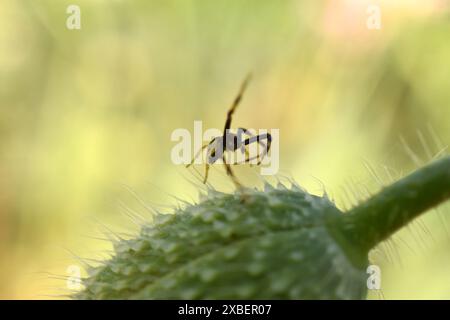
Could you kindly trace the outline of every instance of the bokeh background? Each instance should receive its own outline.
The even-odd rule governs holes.
[[[342,209],[349,208],[360,198],[445,152],[450,139],[450,5],[448,1],[308,0],[299,1],[221,0],[64,1],[46,0],[1,0],[0,5],[0,298],[17,299],[64,298],[71,267],[108,257],[110,245],[106,240],[111,232],[131,234],[139,228],[127,215],[131,209],[145,215],[141,200],[159,210],[168,210],[181,199],[197,199],[197,189],[190,181],[199,181],[198,173],[173,164],[170,159],[172,131],[177,128],[193,129],[193,120],[204,120],[204,128],[222,128],[226,111],[246,73],[252,70],[253,80],[234,119],[234,126],[280,129],[280,173],[292,177],[312,193],[321,194],[324,187]],[[450,209],[445,205],[429,213],[372,253],[372,259],[382,270],[382,292],[370,292],[371,299],[450,298]],[[75,3],[81,7],[81,30],[66,29],[67,6]],[[232,186],[220,166],[210,171],[210,182],[220,190],[231,190]],[[258,185],[258,168],[236,168],[239,177],[247,185]],[[381,13],[381,29],[367,28],[370,5],[377,5]]]

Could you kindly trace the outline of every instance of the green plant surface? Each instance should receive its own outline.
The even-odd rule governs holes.
[[[246,189],[232,194],[226,194],[211,190],[205,199],[198,204],[190,205],[171,214],[158,214],[152,223],[144,224],[137,238],[115,242],[115,255],[100,266],[88,270],[89,275],[84,281],[85,289],[73,297],[80,299],[304,299],[364,299],[367,293],[367,281],[368,252],[420,214],[444,201],[450,197],[450,156],[434,162],[387,187],[365,202],[346,213],[342,213],[328,198],[311,195],[294,184],[290,189],[279,183],[276,188],[266,184],[263,191]]]

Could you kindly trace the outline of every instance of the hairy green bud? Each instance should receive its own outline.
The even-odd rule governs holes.
[[[280,184],[276,187],[266,185],[263,191],[251,190],[229,194],[211,191],[201,203],[178,210],[172,214],[159,214],[152,223],[143,225],[137,237],[130,240],[122,240],[114,244],[115,255],[102,265],[89,270],[89,275],[84,281],[85,289],[74,296],[79,299],[362,299],[366,297],[368,256],[370,250],[420,214],[450,197],[450,157],[445,157],[387,187],[364,203],[344,214],[325,196],[321,197],[312,195],[293,185],[290,189]]]

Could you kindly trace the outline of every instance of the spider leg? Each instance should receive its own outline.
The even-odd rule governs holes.
[[[241,132],[251,137],[243,141],[241,145],[241,152],[246,153],[246,157],[244,162],[238,162],[234,164],[240,164],[249,163],[251,160],[258,159],[258,161],[256,165],[260,165],[262,160],[267,153],[270,149],[272,138],[270,134],[268,133],[257,135],[252,134],[248,129],[240,127],[238,130],[238,141],[241,136]],[[259,145],[263,148],[263,152],[256,155],[250,158],[248,149],[244,147],[256,142],[260,144]],[[262,141],[263,140],[267,140],[267,145]],[[251,166],[254,165],[250,163]]]
[[[244,141],[242,141],[242,134],[245,134],[251,137],[254,136],[251,131],[245,128],[239,127],[237,130],[237,134],[238,146],[244,146],[245,148]]]
[[[234,164],[242,164],[249,163],[251,167],[252,166],[254,165],[249,162],[255,157],[251,158],[250,157],[250,153],[241,139],[241,132],[250,136],[253,136],[251,132],[247,129],[243,128],[238,128],[238,143],[241,143],[240,148],[241,153],[245,154],[245,158],[244,162],[237,162]]]
[[[267,147],[265,144],[260,141],[259,142],[261,146],[262,144],[264,148],[262,154],[261,153],[261,158],[258,162],[257,165],[260,165],[263,159],[268,153],[270,149],[271,145],[272,139],[271,135],[268,133],[264,134],[261,134],[262,138],[264,138],[265,137],[267,141]],[[259,158],[259,155],[258,156]]]
[[[203,183],[206,184],[208,178],[208,174],[210,165],[207,163],[205,165],[205,174],[204,178]]]
[[[261,155],[259,154],[255,155],[257,156],[250,157],[250,154],[247,148],[243,148],[245,149],[241,150],[246,156],[245,160],[242,162],[237,162],[233,164],[237,165],[242,164],[249,163],[250,167],[251,166],[255,165],[249,161],[256,159],[260,160],[259,159]],[[260,145],[264,148],[266,148],[266,146],[263,142],[259,142]],[[256,165],[259,165],[261,162],[262,161],[258,161]]]
[[[223,162],[225,166],[227,175],[231,178],[233,182],[236,187],[236,188],[240,189],[243,187],[242,185],[237,179],[232,170],[230,165],[227,162],[225,156],[225,152],[222,156]]]
[[[250,154],[248,150],[248,149],[245,148],[245,145],[244,148],[246,157],[245,159],[245,163],[249,163],[250,167],[254,166],[252,165],[254,164],[250,163],[251,160],[255,158],[254,157],[250,158]]]
[[[195,155],[192,159],[190,163],[186,165],[186,169],[187,168],[193,164],[195,160],[208,145],[210,145],[213,140],[212,141],[208,143],[203,145],[201,148]]]
[[[223,132],[224,138],[226,135],[226,131],[230,129],[232,118],[232,116],[240,102],[244,93],[248,83],[251,77],[250,73],[245,79],[241,85],[240,89],[230,108],[227,113],[227,116],[224,128],[224,134]]]
[[[217,159],[215,156],[217,151],[214,147],[213,149],[208,149],[207,152],[207,160],[205,164],[205,174],[204,178],[203,183],[206,184],[208,177],[208,176],[210,165],[214,164]],[[217,139],[215,138],[207,145],[209,146]],[[213,157],[212,159],[210,158]]]
[[[240,131],[243,132],[243,133],[248,135],[250,136],[254,136],[251,131],[245,128],[241,127],[238,128],[238,134]]]
[[[258,159],[259,161],[259,154],[255,156],[251,157],[250,158],[249,152],[245,147],[246,145],[244,141],[243,140],[241,147],[241,152],[245,152],[246,156],[246,158],[244,162],[238,163],[236,164],[249,163],[250,163],[250,166],[253,166],[253,164],[249,162],[254,159]],[[245,128],[239,127],[238,130],[238,141],[240,141],[241,136],[241,132],[251,137],[255,137],[255,135],[249,130]],[[265,150],[266,149],[266,145],[263,142],[259,141],[259,143],[264,149]],[[256,164],[258,165],[261,163],[259,162]],[[247,145],[251,143],[253,143],[251,142],[249,143],[247,143]]]
[[[271,144],[272,138],[270,134],[268,133],[264,133],[259,135],[248,138],[244,141],[244,145],[248,145],[252,143],[256,142],[263,146],[264,148],[263,152],[262,153],[257,155],[257,156],[250,159],[249,160],[253,159],[258,158],[258,162],[257,165],[260,165],[262,160],[267,153],[269,152]],[[266,145],[260,140],[265,140],[263,139],[267,140],[267,145]]]

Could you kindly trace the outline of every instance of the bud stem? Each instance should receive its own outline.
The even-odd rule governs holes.
[[[450,198],[450,156],[442,159],[435,161],[387,187],[360,205],[338,218],[336,225],[342,236],[354,246],[358,247],[365,253],[400,229],[422,213]]]

